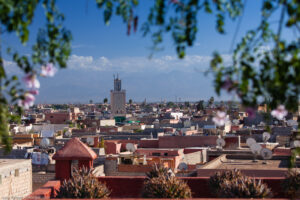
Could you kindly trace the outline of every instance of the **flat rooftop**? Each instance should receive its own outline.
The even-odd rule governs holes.
[[[236,169],[241,170],[245,175],[255,177],[284,177],[288,169],[289,160],[285,159],[281,159],[267,160],[266,161],[259,159],[253,163],[253,158],[249,157],[245,159],[241,158],[241,159],[224,154],[220,156],[199,167],[197,170],[197,177],[208,177],[216,173],[216,171],[220,171]]]
[[[286,170],[288,167],[288,160],[267,160],[265,165],[264,163],[264,160],[257,160],[257,162],[253,162],[253,160],[232,159],[231,159],[227,159],[224,161],[220,162],[220,164],[213,169],[236,169],[234,168],[241,169],[249,169],[254,170],[258,169],[263,170]]]
[[[0,168],[4,167],[21,164],[23,163],[27,163],[29,159],[0,159]]]

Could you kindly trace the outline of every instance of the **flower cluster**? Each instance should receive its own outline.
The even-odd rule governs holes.
[[[216,115],[214,115],[216,116],[212,118],[213,122],[218,126],[224,126],[226,122],[230,121],[229,120],[228,117],[226,113],[221,111],[217,111]]]
[[[35,97],[34,96],[39,94],[40,83],[38,79],[37,80],[37,75],[34,73],[28,73],[23,77],[23,81],[26,87],[30,89],[24,93],[23,97],[24,98],[19,100],[18,105],[19,106],[25,109],[30,109],[28,108],[34,105]],[[48,77],[53,77],[57,71],[57,70],[53,65],[52,63],[48,63],[46,66],[42,66],[41,75],[41,76]]]
[[[288,111],[286,110],[284,105],[280,105],[276,108],[278,109],[273,110],[271,113],[271,115],[279,120],[283,120],[288,113]]]

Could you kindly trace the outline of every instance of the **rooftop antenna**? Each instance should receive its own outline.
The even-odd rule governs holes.
[[[263,139],[264,143],[268,143],[267,142],[270,138],[270,133],[266,132],[264,132],[263,135]]]

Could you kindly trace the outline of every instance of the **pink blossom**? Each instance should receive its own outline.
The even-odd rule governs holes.
[[[177,4],[181,3],[177,0],[170,0],[169,3]]]
[[[212,118],[213,122],[218,126],[224,126],[227,121],[229,120],[225,112],[219,111],[217,111],[216,116]]]
[[[39,91],[35,89],[31,90],[28,92],[33,95],[38,95],[39,93]]]
[[[24,99],[20,100],[19,100],[18,104],[19,106],[24,108],[25,109],[30,109],[28,108],[34,105],[35,97],[34,95],[29,92],[26,92],[24,95]]]
[[[288,111],[286,110],[284,105],[280,105],[276,108],[278,109],[272,110],[271,115],[279,120],[283,120],[284,118],[288,113]]]
[[[256,116],[255,109],[251,107],[247,107],[249,108],[246,108],[246,111],[248,115],[248,117],[252,119],[256,117],[254,116]]]
[[[27,75],[23,78],[23,82],[24,81],[26,86],[29,88],[38,88],[40,87],[40,83],[36,77],[36,75],[34,74],[25,74]]]
[[[46,66],[42,66],[41,76],[49,77],[53,77],[57,71],[57,70],[53,65],[52,63],[48,63]]]

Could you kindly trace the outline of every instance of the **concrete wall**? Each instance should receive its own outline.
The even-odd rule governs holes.
[[[21,199],[28,195],[32,193],[32,173],[31,160],[23,160],[13,159],[15,160],[0,159],[0,199],[7,199],[11,198],[15,199],[17,198]]]
[[[185,154],[184,155],[184,159],[183,157],[182,162],[184,162],[189,165],[195,165],[199,163],[202,163],[203,162],[202,151],[198,151],[196,152]]]
[[[32,186],[33,191],[34,191],[39,188],[46,183],[51,180],[55,180],[55,173],[48,172],[44,173],[46,172],[33,172],[32,175],[32,180],[33,188]]]
[[[112,176],[116,175],[118,167],[117,159],[115,158],[107,158],[105,159],[104,168],[104,172],[106,176]]]
[[[108,119],[106,120],[100,120],[100,126],[115,126],[115,119]]]

